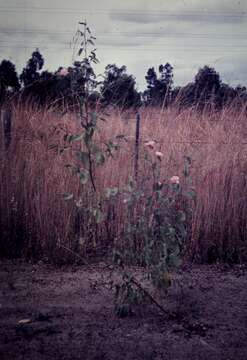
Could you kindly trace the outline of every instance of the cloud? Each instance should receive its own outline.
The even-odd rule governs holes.
[[[101,46],[105,46],[109,47],[120,48],[124,47],[131,48],[136,48],[142,46],[143,46],[143,40],[138,37],[134,36],[131,37],[130,34],[114,36],[104,36],[104,35],[97,37],[97,46],[100,51]],[[145,46],[150,45],[153,43],[153,39],[154,38],[150,37],[146,39],[145,40]]]
[[[190,13],[186,12],[176,13],[154,13],[131,13],[111,12],[110,16],[113,21],[116,21],[132,23],[139,23],[143,24],[152,23],[162,23],[167,21],[176,23],[179,22],[192,23],[190,24],[197,23],[217,24],[221,23],[226,24],[235,24],[244,23],[246,20],[246,13],[238,14],[220,14],[209,13],[201,11],[201,13]]]
[[[96,71],[102,72],[107,64],[114,63],[127,66],[128,72],[135,76],[141,88],[145,88],[145,74],[150,66],[158,67],[160,63],[170,62],[174,67],[174,79],[176,85],[185,84],[193,79],[199,67],[208,64],[215,67],[225,81],[234,84],[238,83],[247,84],[247,75],[246,68],[247,56],[245,49],[246,42],[244,36],[247,30],[247,0],[151,0],[127,0],[123,1],[109,0],[71,0],[69,3],[65,0],[9,0],[7,5],[5,0],[0,0],[0,8],[23,8],[13,13],[0,13],[1,51],[1,58],[10,58],[21,70],[33,51],[37,46],[45,57],[45,66],[52,70],[57,69],[59,65],[68,66],[71,62],[71,51],[68,45],[76,29],[78,21],[85,17],[97,38],[96,43],[98,57],[102,60]],[[38,10],[46,7],[46,11]],[[29,8],[27,13],[24,9]]]

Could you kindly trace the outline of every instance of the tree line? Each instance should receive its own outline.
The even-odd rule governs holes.
[[[246,87],[240,85],[233,87],[227,84],[222,81],[218,72],[212,67],[206,65],[199,69],[193,81],[184,86],[174,87],[174,78],[173,67],[168,61],[167,63],[159,65],[157,71],[154,66],[149,68],[145,77],[146,83],[146,88],[143,92],[137,91],[136,81],[135,77],[127,72],[126,66],[118,66],[115,64],[110,64],[106,66],[103,76],[103,80],[99,81],[97,76],[94,73],[90,74],[94,80],[86,86],[90,86],[90,100],[93,105],[96,102],[106,105],[113,105],[123,108],[138,107],[142,105],[167,107],[172,104],[175,103],[182,107],[195,106],[203,108],[208,104],[212,105],[216,108],[220,108],[234,100],[241,102],[247,102],[247,92]],[[20,75],[18,75],[14,64],[8,60],[3,60],[0,64],[0,102],[2,103],[10,97],[21,93],[23,99],[31,98],[41,105],[49,103],[65,101],[70,104],[74,103],[75,94],[83,96],[84,92],[85,80],[88,76],[85,72],[86,67],[81,65],[81,62],[75,61],[72,66],[67,68],[59,67],[56,71],[52,72],[43,69],[45,61],[40,51],[37,48],[31,55]],[[90,66],[87,71],[93,71]]]

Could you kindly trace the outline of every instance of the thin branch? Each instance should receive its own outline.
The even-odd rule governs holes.
[[[133,276],[131,280],[134,285],[150,299],[152,303],[158,307],[158,308],[163,314],[167,315],[168,312],[159,304],[147,290],[143,288],[141,284],[134,278],[133,279]]]

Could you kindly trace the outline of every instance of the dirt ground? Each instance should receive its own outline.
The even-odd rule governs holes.
[[[0,266],[0,360],[23,359],[27,360],[46,359],[91,359],[120,360],[124,359],[161,360],[247,360],[247,272],[245,267],[223,268],[218,266],[184,266],[174,277],[174,281],[164,301],[167,314],[162,314],[155,306],[150,304],[138,309],[131,317],[119,318],[114,314],[114,300],[107,281],[112,269],[104,263],[91,266],[74,266],[63,268],[55,268],[50,265],[40,264],[35,265],[17,261],[1,261]]]

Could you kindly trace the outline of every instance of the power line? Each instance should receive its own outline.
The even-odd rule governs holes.
[[[122,49],[131,50],[129,49],[136,50],[157,49],[161,49],[161,46],[169,46],[165,49],[184,51],[185,50],[191,50],[195,49],[199,51],[203,50],[208,50],[215,49],[219,50],[226,49],[231,49],[229,50],[236,49],[242,51],[246,51],[246,46],[231,46],[220,44],[222,45],[214,45],[206,46],[202,44],[201,46],[195,45],[187,45],[174,47],[170,47],[170,45],[166,43],[160,43],[158,44],[149,45],[147,46],[142,44],[138,45],[134,44],[133,45],[117,44],[119,50],[124,50]],[[15,40],[15,42],[6,40],[0,40],[0,44],[8,44],[3,46],[9,47],[22,46],[27,47],[25,46],[40,47],[38,46],[47,47],[55,47],[51,44],[50,46],[46,43],[38,42],[26,44],[21,42],[24,40],[19,41]],[[107,44],[102,45],[98,44],[97,49],[116,48],[116,44],[112,44],[106,45]],[[56,42],[56,44],[66,46],[71,49],[71,42]]]
[[[201,45],[203,48],[208,47],[217,48],[221,47],[225,48],[229,48],[231,49],[236,47],[237,48],[244,47],[242,48],[246,49],[246,47],[244,44],[243,46],[237,45],[237,46],[221,44],[220,46],[218,45],[209,45],[201,44]],[[55,42],[64,45],[69,45],[72,43],[69,41],[63,41],[57,42],[57,41]],[[12,41],[6,40],[0,40],[0,43],[4,43],[13,44],[15,43],[11,40]],[[167,43],[163,42],[165,43],[153,44],[152,47],[159,47],[162,45],[167,45]],[[136,44],[132,45],[131,44],[129,45],[122,45],[123,46],[129,47],[138,46],[146,46],[141,44],[137,45]],[[185,47],[187,48],[194,47],[198,48],[198,45],[191,45],[191,44],[187,46],[185,43],[184,46]],[[19,43],[25,40],[18,40],[13,39],[15,42]],[[110,43],[109,46],[115,46],[115,44],[111,45]],[[39,42],[39,43],[44,45],[45,43]],[[121,45],[121,44],[119,44],[117,45],[121,47]],[[35,43],[34,44],[35,46]]]
[[[144,51],[148,50],[161,51],[173,51],[177,52],[183,51],[181,52],[188,51],[197,51],[205,53],[211,53],[211,51],[220,51],[227,52],[228,49],[231,54],[233,50],[241,53],[246,53],[246,47],[241,47],[233,46],[235,47],[221,45],[221,47],[216,46],[206,47],[208,48],[203,47],[193,46],[194,47],[189,46],[179,47],[176,48],[166,47],[167,44],[160,44],[156,46],[146,46],[142,45],[137,47],[135,45],[131,46],[124,46],[126,45],[120,46],[118,44],[117,51]],[[65,49],[72,50],[69,43],[67,47],[65,45],[60,47],[56,45],[55,46],[51,45],[42,44],[42,43],[37,44],[37,43],[27,45],[23,43],[23,44],[17,43],[19,44],[10,43],[6,41],[0,41],[0,47],[16,48],[48,48]],[[103,50],[116,50],[116,46],[112,45],[103,45],[105,46],[100,46],[96,49]],[[162,45],[165,48],[161,48]],[[63,43],[59,44],[63,45]]]
[[[152,47],[137,48],[133,47],[129,47],[117,48],[117,51],[124,52],[130,52],[130,51],[134,52],[143,51],[148,52],[146,51],[155,52],[162,52],[166,51],[175,52],[183,52],[183,54],[185,50],[189,51],[198,52],[206,54],[212,54],[212,50],[208,49],[201,49],[197,47],[191,48],[172,48],[174,49],[168,48],[161,48],[160,46]],[[24,44],[18,44],[16,45],[0,45],[0,48],[19,49],[32,49],[36,48],[53,50],[55,51],[60,50],[67,51],[71,51],[71,47],[64,47],[50,46],[39,44],[28,45]],[[116,50],[116,47],[112,46],[102,46],[99,48],[105,51],[111,51]],[[246,53],[246,49],[240,49],[236,48],[235,50],[234,48],[234,53]],[[228,48],[224,50],[219,49],[220,52],[227,52]],[[230,46],[229,49],[228,53],[232,53],[232,49]]]
[[[221,39],[232,39],[237,40],[235,39],[247,40],[247,33],[245,37],[243,34],[220,34],[198,33],[172,33],[150,32],[127,32],[115,31],[113,32],[101,32],[96,38],[105,37],[118,37],[122,36],[149,37],[157,36],[172,37],[179,37],[186,36],[198,38]],[[22,30],[16,29],[0,29],[0,33],[1,32],[5,34],[11,33],[18,34],[25,34],[56,35],[69,35],[71,36],[75,33],[72,31],[51,31],[44,29],[36,29],[38,30],[26,29]]]
[[[35,6],[23,7],[18,6],[16,7],[0,7],[0,12],[45,12],[68,13],[75,13],[82,12],[86,14],[104,14],[121,15],[136,16],[141,15],[154,16],[181,17],[206,17],[208,16],[219,17],[219,16],[227,18],[242,18],[247,16],[247,12],[245,11],[232,12],[228,11],[220,12],[222,11],[209,11],[211,10],[203,11],[195,10],[193,11],[175,12],[163,10],[151,10],[143,11],[132,9],[121,9],[123,10],[115,9],[91,9],[93,10],[82,8],[70,8],[56,7],[58,8],[50,7],[33,7]]]

